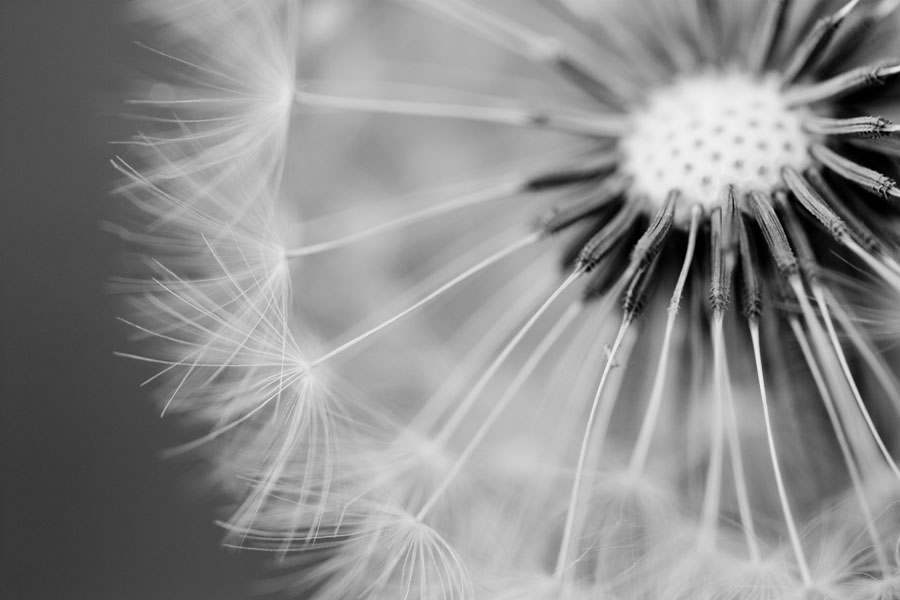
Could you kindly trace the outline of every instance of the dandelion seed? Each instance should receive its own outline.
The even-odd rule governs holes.
[[[175,72],[167,92],[129,104],[149,114],[149,126],[113,164],[123,178],[119,194],[132,208],[110,229],[134,249],[134,275],[119,282],[132,300],[125,319],[143,345],[125,355],[152,363],[164,413],[178,414],[194,434],[179,450],[205,452],[234,509],[223,522],[230,544],[273,551],[280,562],[279,590],[295,597],[338,598],[882,599],[898,596],[900,467],[894,461],[900,413],[895,324],[883,318],[900,294],[898,10],[897,0],[804,0],[478,3],[472,0],[369,2],[192,0],[142,6],[172,48],[145,47]]]

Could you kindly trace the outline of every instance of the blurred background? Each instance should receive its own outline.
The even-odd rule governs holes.
[[[116,305],[105,288],[115,268],[118,242],[98,226],[112,211],[108,193],[115,174],[108,161],[118,149],[107,142],[129,137],[135,124],[119,119],[123,86],[133,74],[128,67],[142,51],[133,44],[138,35],[123,25],[120,0],[3,0],[0,4],[0,136],[2,275],[0,282],[0,370],[0,546],[0,597],[7,600],[204,599],[226,600],[250,597],[251,558],[221,549],[210,498],[190,491],[191,474],[184,464],[160,459],[158,452],[174,439],[174,423],[163,421],[139,385],[149,371],[112,353],[124,346],[125,329],[116,326]]]

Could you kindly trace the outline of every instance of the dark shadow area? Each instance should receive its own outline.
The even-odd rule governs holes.
[[[115,175],[108,161],[117,150],[106,142],[127,137],[136,125],[116,119],[129,64],[142,51],[133,44],[134,34],[121,25],[120,2],[105,0],[5,0],[0,6],[0,88],[2,197],[0,215],[2,238],[0,405],[2,476],[0,483],[0,598],[11,600],[150,600],[225,600],[251,597],[249,558],[222,549],[211,500],[186,492],[185,466],[160,459],[158,452],[173,440],[174,423],[163,421],[139,384],[149,371],[112,353],[125,345],[124,330],[115,323],[115,304],[105,288],[116,263],[117,241],[100,230],[99,223],[112,215],[108,192]]]

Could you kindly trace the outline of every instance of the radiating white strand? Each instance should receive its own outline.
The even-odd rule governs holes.
[[[761,555],[757,538],[744,467],[734,397],[729,369],[725,342],[721,338],[718,343],[721,357],[723,376],[719,382],[722,386],[720,393],[724,399],[725,421],[734,478],[736,493],[743,531],[751,560],[756,565],[761,564]]]
[[[396,314],[435,288],[439,287],[478,260],[483,254],[492,252],[501,236],[505,236],[505,233],[489,231],[485,236],[467,231],[455,239],[446,247],[442,247],[436,255],[428,257],[429,267],[422,277],[404,287],[397,297],[378,304],[371,313],[343,334],[352,339],[371,329],[373,323],[378,323]],[[518,224],[511,227],[517,228]]]
[[[521,181],[516,180],[502,183],[486,189],[478,190],[420,210],[407,213],[400,217],[371,227],[367,229],[331,240],[290,249],[285,252],[285,257],[291,259],[313,255],[342,248],[357,242],[402,228],[421,223],[430,219],[463,209],[486,204],[511,198],[521,189]]]
[[[593,490],[597,480],[601,475],[600,471],[604,448],[613,412],[625,384],[625,375],[622,368],[614,360],[613,370],[620,369],[618,376],[611,376],[605,387],[582,470],[583,476],[580,484],[579,501],[584,500],[584,496],[589,490]],[[586,393],[592,395],[596,392],[597,380],[595,373],[596,365],[609,358],[611,348],[598,337],[602,333],[610,323],[603,323],[603,327],[595,327],[598,338],[585,355],[580,367],[583,382],[578,386],[578,393],[570,393],[569,398],[584,398]],[[584,412],[577,402],[566,402],[567,409],[566,418],[558,423],[555,434],[562,451],[571,445],[572,431],[577,431],[583,426]],[[613,315],[626,281],[620,281],[600,302],[599,306],[591,308],[599,315]],[[586,510],[576,509],[572,527],[573,532],[584,531],[584,527],[590,516]],[[547,498],[555,508],[558,503],[558,499],[547,494]],[[569,551],[577,547],[574,532]],[[576,563],[582,558],[583,552],[573,559],[570,564]],[[629,355],[634,346],[631,346],[622,351]],[[619,328],[614,328],[613,333],[617,332]],[[560,583],[564,584],[565,576]]]
[[[847,398],[852,396],[853,392],[841,366],[828,335],[808,299],[804,296],[800,302],[802,316],[812,342],[811,347],[815,352],[819,363],[823,365],[820,370],[835,398]],[[855,402],[835,402],[834,405],[840,416],[851,446],[858,457],[861,465],[878,465],[884,459],[868,427]]]
[[[529,564],[543,561],[543,549],[534,545],[547,539],[539,534],[541,540],[536,543],[534,519],[542,519],[548,510],[555,510],[558,500],[558,487],[555,483],[565,452],[571,441],[571,432],[583,425],[584,411],[580,403],[568,400],[582,398],[594,392],[597,380],[595,366],[607,358],[608,346],[604,343],[601,333],[609,323],[607,318],[614,311],[619,295],[615,290],[583,312],[576,337],[563,354],[556,356],[555,368],[541,388],[546,391],[539,398],[567,400],[562,402],[541,402],[540,407],[535,409],[532,418],[538,432],[547,442],[547,456],[541,458],[538,472],[531,476],[524,474],[524,480],[527,484],[524,490],[510,490],[504,502],[515,509],[511,521],[515,523],[502,537],[503,545],[510,549],[513,555]],[[540,530],[546,531],[548,524],[544,523]],[[613,389],[610,393],[617,395],[619,389]],[[580,526],[576,522],[575,531]]]
[[[496,106],[455,104],[418,101],[341,96],[302,91],[297,91],[295,97],[299,103],[308,106],[374,113],[389,115],[476,121],[485,123],[552,130],[589,137],[617,138],[629,132],[630,128],[626,119],[619,115],[610,116],[602,113],[580,113],[570,110],[528,108],[515,106]]]
[[[900,292],[900,268],[894,260],[886,258],[884,263],[860,246],[857,242],[849,237],[843,240],[846,247],[859,257],[871,268],[886,282],[892,286],[896,291]]]
[[[699,324],[706,320],[704,303],[701,298],[693,295],[689,308],[688,325],[685,329],[685,338],[683,342],[687,344],[691,367],[686,393],[688,398],[703,398],[708,393],[706,372],[708,352],[708,345],[703,335],[697,335]],[[688,404],[684,413],[683,420],[676,425],[686,432],[685,447],[686,463],[690,465],[700,464],[705,451],[702,439],[706,432],[705,428],[698,427],[700,419],[695,415],[703,409],[695,402]],[[685,484],[688,489],[699,489],[702,484],[699,474],[695,475],[695,471],[688,469]]]
[[[823,317],[831,344],[840,364],[846,380],[850,387],[852,394],[869,430],[885,461],[900,483],[900,471],[876,427],[862,397],[846,358],[829,312],[828,306],[820,286],[814,286],[813,291],[815,299]]]
[[[758,323],[751,320],[749,324],[762,406],[766,429],[769,452],[776,481],[777,489],[785,520],[791,542],[805,588],[808,590],[812,588],[813,584],[807,560],[803,550],[795,519],[786,492],[775,443],[770,414],[761,354]]]
[[[481,34],[484,38],[517,55],[522,56],[536,63],[546,65],[559,73],[577,86],[607,104],[614,92],[618,97],[627,97],[629,93],[628,86],[616,73],[609,71],[603,73],[602,79],[594,72],[589,73],[587,68],[573,59],[569,51],[559,39],[541,34],[499,14],[484,9],[475,3],[464,0],[406,0],[411,2],[424,4]],[[595,94],[601,88],[599,95]]]
[[[883,574],[888,572],[888,561],[877,535],[877,528],[866,497],[861,475],[843,427],[831,393],[828,388],[805,333],[796,317],[790,316],[789,323],[822,399],[830,420],[849,473],[857,500],[880,568]]]
[[[691,222],[689,231],[688,244],[681,270],[670,301],[659,362],[645,415],[632,456],[629,468],[629,477],[636,480],[642,472],[646,462],[660,410],[664,393],[670,355],[670,347],[676,318],[694,254],[702,209],[698,206],[693,206],[691,213]]]
[[[505,410],[510,402],[534,371],[536,367],[575,319],[579,316],[583,308],[580,303],[570,306],[531,354],[505,392],[494,405],[443,480],[417,514],[416,519],[420,521],[424,519],[427,514],[449,486],[487,434]]]
[[[557,365],[552,378],[548,383],[547,389],[558,392],[562,398],[581,398],[594,393],[597,384],[596,366],[608,357],[609,348],[600,336],[605,324],[603,317],[610,315],[618,299],[614,292],[600,300],[600,306],[590,306],[592,314],[582,313],[586,318],[583,344],[571,347]],[[534,417],[538,423],[553,423],[552,428],[546,432],[555,451],[548,459],[550,474],[555,484],[557,474],[567,461],[566,450],[571,444],[572,432],[577,430],[584,422],[584,409],[576,402],[563,402],[561,406],[544,404]],[[544,514],[548,507],[557,507],[559,491],[556,485],[533,486],[532,495],[536,506],[542,507],[539,515]],[[529,523],[523,520],[522,525],[528,532]],[[570,384],[567,394],[560,388]]]
[[[627,314],[622,321],[614,342],[609,352],[608,358],[594,397],[583,435],[567,510],[565,523],[559,552],[554,572],[554,576],[557,580],[562,581],[567,570],[569,549],[571,545],[577,508],[585,465],[595,421],[599,415],[604,431],[604,437],[606,427],[617,397],[603,404],[602,411],[600,401],[609,375],[615,363],[615,357],[632,323]]]
[[[719,521],[723,471],[724,437],[724,422],[723,399],[724,381],[727,376],[725,372],[725,358],[723,354],[723,313],[720,309],[712,317],[712,333],[714,360],[714,383],[712,425],[710,435],[710,454],[702,510],[702,536],[699,541],[702,546],[715,547]]]
[[[883,359],[869,341],[865,339],[846,311],[830,289],[824,288],[823,291],[831,308],[846,334],[850,337],[851,341],[866,363],[892,403],[896,412],[900,416],[900,386]]]
[[[518,324],[522,322],[547,293],[543,286],[529,284],[521,291],[521,282],[533,283],[533,274],[523,269],[505,292],[478,306],[477,310],[456,334],[462,339],[476,339],[461,360],[445,378],[419,410],[411,422],[411,428],[417,431],[430,431],[447,411],[449,406],[462,391],[463,387],[490,358],[500,351],[505,340],[509,339]],[[453,340],[445,346],[453,348]]]
[[[462,0],[407,0],[407,2],[428,5],[431,9],[448,17],[482,34],[485,38],[517,55],[522,55],[537,62],[544,62],[548,56],[554,55],[558,50],[559,42],[538,33],[509,19]]]
[[[485,387],[512,352],[557,298],[571,286],[584,273],[580,268],[571,273],[545,302],[520,329],[495,359],[446,421],[435,437],[436,443],[442,446],[446,444],[471,409]]]
[[[383,330],[474,275],[484,270],[504,258],[540,240],[542,236],[542,232],[533,232],[476,264],[454,278],[409,307],[378,325],[332,350],[309,364],[310,368],[318,366],[362,342]]]

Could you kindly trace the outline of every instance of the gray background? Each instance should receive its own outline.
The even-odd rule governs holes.
[[[134,599],[229,599],[249,597],[250,560],[221,549],[211,501],[184,493],[185,466],[160,460],[157,452],[174,438],[174,424],[160,420],[138,384],[149,371],[112,354],[124,346],[125,331],[116,325],[114,304],[104,288],[114,268],[118,242],[100,231],[97,223],[111,215],[112,202],[105,198],[114,174],[108,162],[116,150],[105,142],[126,137],[136,125],[114,119],[121,110],[119,91],[140,51],[133,43],[138,35],[122,26],[113,0],[0,0],[0,133],[2,137],[0,219],[2,246],[0,278],[0,342],[3,354],[0,363],[0,520],[0,599]]]

